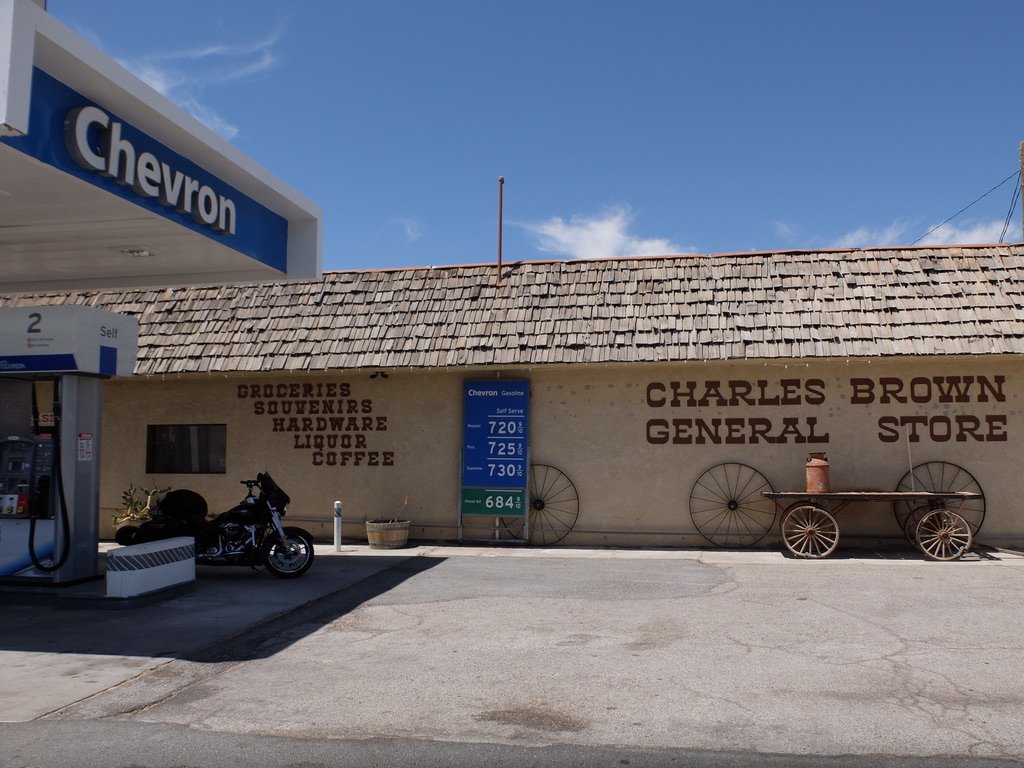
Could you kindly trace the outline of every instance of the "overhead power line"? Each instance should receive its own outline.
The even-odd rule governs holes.
[[[1020,175],[1020,170],[1016,170],[1000,182],[966,206],[939,224],[931,228],[910,245],[915,245],[932,233],[959,216],[968,210],[983,199],[1012,179]]]
[[[999,243],[1003,243],[1005,237],[1021,194],[1021,172],[1018,170],[1017,178],[1009,209],[1007,213],[1001,233]],[[1024,237],[1024,232],[1021,236]]]

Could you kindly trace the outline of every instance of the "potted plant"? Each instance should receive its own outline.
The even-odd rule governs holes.
[[[410,520],[404,518],[404,513],[408,503],[409,496],[405,496],[400,512],[389,519],[366,520],[365,524],[368,542],[371,548],[385,549],[400,548],[407,546]]]
[[[151,519],[151,513],[154,502],[153,496],[169,491],[171,488],[154,488],[150,489],[142,488],[138,489],[132,483],[122,493],[122,501],[123,511],[113,514],[112,521],[116,529],[127,524],[134,525]],[[135,495],[139,491],[146,496],[144,501]]]

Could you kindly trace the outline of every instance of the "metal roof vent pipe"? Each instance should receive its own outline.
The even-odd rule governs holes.
[[[504,176],[498,176],[498,213],[497,236],[497,268],[496,285],[501,287],[502,281],[502,267],[503,225],[503,196]]]

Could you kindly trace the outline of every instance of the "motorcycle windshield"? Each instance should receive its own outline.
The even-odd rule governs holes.
[[[276,484],[268,473],[261,473],[258,477],[259,485],[264,496],[269,502],[279,513],[283,515],[287,506],[290,502],[290,497]]]

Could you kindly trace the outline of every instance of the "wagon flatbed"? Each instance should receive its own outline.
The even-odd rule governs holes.
[[[959,559],[970,547],[973,540],[972,528],[961,514],[965,502],[983,499],[983,493],[970,491],[839,491],[819,492],[797,491],[763,491],[762,496],[773,501],[790,500],[795,502],[786,509],[780,525],[783,544],[797,557],[822,558],[832,553],[838,544],[840,528],[835,516],[851,502],[904,504],[909,510],[903,525],[905,534],[930,558],[938,560]]]
[[[982,493],[964,492],[941,492],[919,491],[898,492],[864,491],[809,492],[804,491],[769,491],[762,494],[767,498],[778,500],[791,499],[795,500],[804,499],[817,499],[837,501],[870,501],[885,502],[908,501],[943,501],[951,499],[959,499],[966,500],[983,498]]]
[[[930,461],[912,467],[896,484],[895,491],[855,490],[828,492],[776,491],[763,474],[747,464],[728,462],[714,465],[698,476],[691,489],[689,507],[694,526],[701,535],[715,546],[742,547],[754,545],[773,529],[781,511],[783,515],[781,529],[783,543],[795,556],[818,559],[832,553],[838,543],[839,527],[834,515],[848,506],[872,503],[890,503],[898,525],[908,540],[930,558],[944,560],[958,559],[969,548],[985,517],[985,499],[980,485],[970,472],[954,464],[942,461]]]

